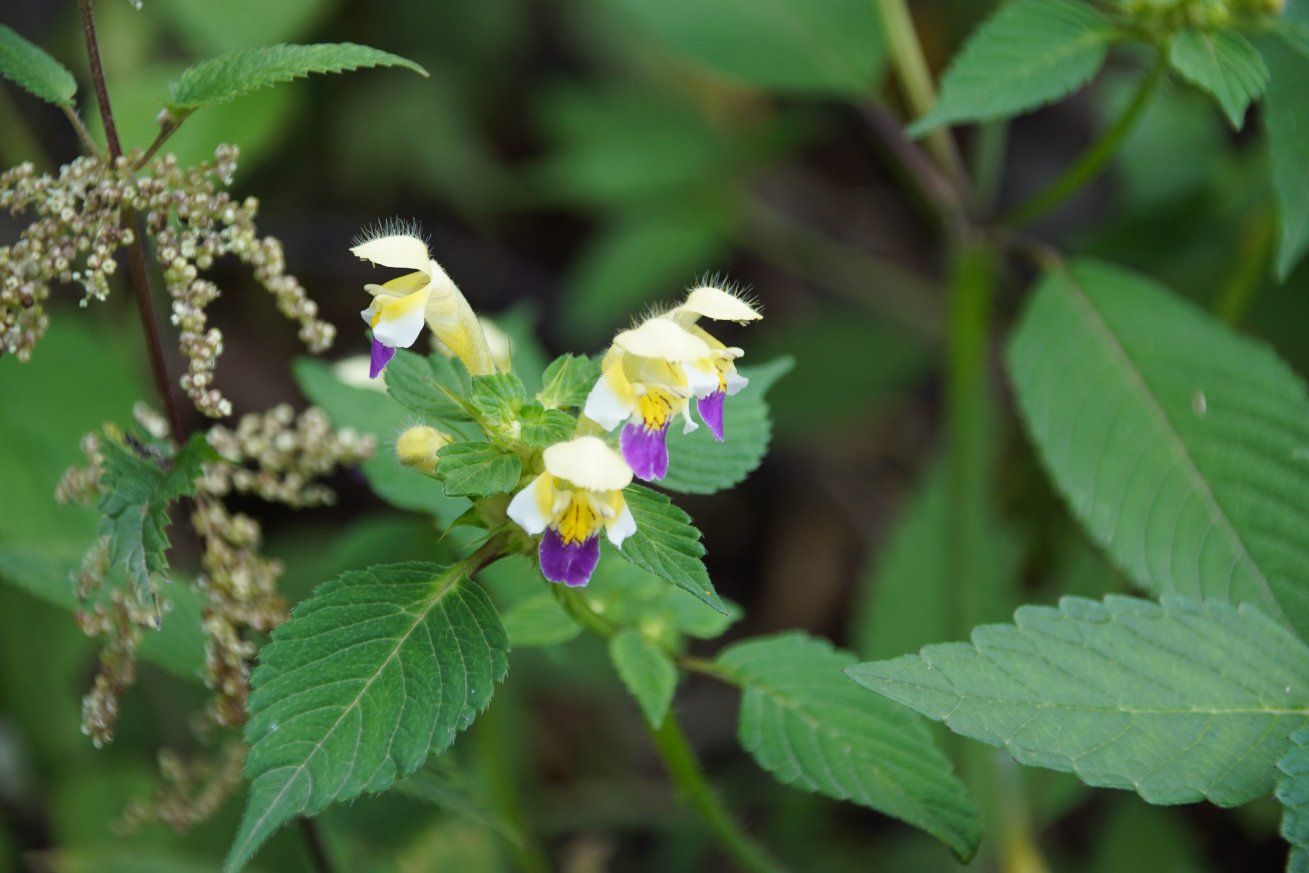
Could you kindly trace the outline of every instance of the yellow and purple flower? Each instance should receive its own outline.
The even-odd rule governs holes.
[[[748,380],[737,372],[735,362],[744,354],[741,348],[727,346],[697,324],[700,317],[743,324],[762,318],[756,308],[740,297],[714,286],[701,286],[690,291],[685,301],[668,314],[669,318],[703,341],[710,349],[709,357],[686,363],[685,369],[695,397],[697,409],[701,419],[719,442],[724,439],[723,411],[725,398],[736,394],[748,384]]]
[[[543,534],[538,549],[540,567],[546,579],[573,587],[586,586],[599,560],[599,538],[602,528],[612,544],[619,547],[637,528],[623,495],[623,489],[632,481],[632,470],[620,455],[596,436],[584,436],[550,446],[543,453],[544,471],[514,496],[507,509],[507,516],[530,535]]]

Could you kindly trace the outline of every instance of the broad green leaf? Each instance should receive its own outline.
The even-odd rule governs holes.
[[[682,493],[710,494],[738,484],[759,466],[768,449],[772,434],[772,424],[765,396],[770,387],[793,367],[795,361],[787,356],[759,366],[741,368],[741,374],[749,379],[749,385],[736,395],[726,398],[724,409],[724,441],[719,443],[705,426],[686,435],[679,425],[670,428],[667,439],[670,462],[668,475],[657,483],[662,487]]]
[[[715,662],[727,678],[743,688],[739,727],[740,742],[761,766],[785,784],[866,806],[919,827],[946,843],[960,858],[971,858],[981,837],[980,817],[943,753],[933,743],[926,725],[903,707],[865,695],[842,675],[842,670],[856,663],[856,657],[819,639],[793,632],[731,645]]]
[[[970,642],[927,646],[920,654],[858,665],[846,671],[858,683],[946,724],[953,731],[1008,750],[1019,763],[1073,773],[1090,786],[1132,789],[1149,803],[1172,804],[1208,800],[1221,806],[1237,806],[1272,791],[1275,761],[1290,747],[1289,735],[1309,723],[1309,649],[1288,630],[1251,606],[1167,596],[1159,603],[1113,595],[1100,602],[1067,596],[1058,607],[1020,607],[1012,624],[979,626]]]
[[[600,375],[599,366],[589,357],[565,354],[552,361],[545,371],[543,378],[544,387],[537,396],[542,406],[549,410],[582,407]]]
[[[1272,73],[1264,103],[1264,114],[1269,152],[1269,163],[1274,193],[1278,208],[1280,229],[1276,268],[1277,279],[1284,281],[1309,247],[1309,161],[1305,157],[1309,149],[1309,115],[1305,111],[1304,95],[1309,92],[1309,50],[1300,55],[1280,46],[1271,45],[1265,48]]]
[[[874,5],[860,0],[829,0],[820,4],[801,0],[665,0],[655,3],[638,0],[611,0],[675,48],[714,71],[766,88],[844,94],[871,94],[878,82],[885,52],[881,23]]]
[[[530,446],[545,447],[570,439],[575,433],[578,422],[574,417],[558,409],[547,409],[534,401],[523,405],[519,411],[521,430],[521,439]]]
[[[618,673],[624,684],[637,701],[648,723],[656,728],[663,723],[672,700],[678,680],[678,669],[663,650],[636,630],[628,628],[614,635],[609,642],[609,654]]]
[[[698,598],[720,613],[727,614],[727,610],[712,585],[702,560],[705,550],[700,540],[702,535],[691,523],[691,518],[664,495],[634,484],[623,492],[637,526],[637,531],[625,540],[619,552],[631,563],[668,581]]]
[[[668,585],[665,580],[604,550],[590,584],[580,594],[590,607],[618,626],[636,628],[646,637],[671,650],[680,651],[684,644],[683,636],[705,639],[716,638],[741,617],[741,610],[736,604],[724,600],[725,611],[721,612],[685,591]]]
[[[1000,7],[967,41],[942,78],[940,96],[934,107],[908,129],[916,137],[942,125],[1000,119],[1029,111],[1062,98],[1089,82],[1103,64],[1110,43],[1120,36],[1107,17],[1084,0],[1013,0]]]
[[[1302,498],[1309,490],[1305,448],[1309,443],[1309,411],[1304,384],[1265,346],[1235,333],[1148,280],[1121,269],[1087,260],[1045,276],[1008,347],[1008,367],[1025,424],[1055,483],[1085,527],[1135,582],[1151,592],[1251,603],[1305,635],[1309,633],[1309,506]]]
[[[387,394],[431,425],[454,429],[458,424],[471,421],[469,412],[457,399],[467,395],[471,384],[469,375],[457,360],[433,353],[425,357],[405,350],[399,350],[384,372]]]
[[[290,621],[275,630],[253,674],[245,737],[251,746],[244,773],[252,784],[240,828],[223,869],[232,872],[244,866],[263,842],[284,823],[297,815],[315,815],[332,803],[389,788],[397,778],[416,771],[430,755],[445,750],[491,700],[494,685],[506,675],[508,642],[490,598],[458,568],[414,563],[382,566],[348,573],[319,587],[311,597],[297,606]]]
[[[1286,870],[1290,873],[1304,873],[1309,870],[1309,729],[1301,729],[1290,736],[1291,745],[1282,758],[1277,761],[1278,779],[1276,795],[1283,808],[1281,835],[1292,847]]]
[[[394,453],[394,441],[397,435],[414,422],[412,413],[386,394],[371,389],[354,387],[341,382],[322,361],[301,358],[292,365],[296,381],[304,395],[326,412],[336,427],[351,427],[360,433],[373,435],[378,442],[373,456],[361,463],[361,469],[374,493],[397,508],[430,513],[447,526],[468,508],[467,500],[447,498],[440,483],[419,472],[400,464]],[[403,351],[388,365],[388,371],[399,362]]]
[[[259,89],[287,82],[313,74],[336,73],[371,67],[400,66],[427,77],[427,71],[414,62],[390,53],[351,43],[301,45],[277,45],[234,51],[202,62],[186,69],[170,87],[170,110],[189,112],[206,105],[234,99]]]
[[[1214,97],[1235,129],[1243,128],[1246,110],[1251,102],[1262,94],[1269,79],[1269,71],[1260,53],[1246,38],[1235,32],[1226,30],[1216,31],[1187,30],[1174,37],[1169,48],[1169,62],[1181,76]]]
[[[14,82],[33,95],[47,102],[61,106],[71,107],[76,90],[76,83],[70,71],[42,49],[29,41],[7,26],[0,25],[0,74]]]
[[[473,377],[470,395],[471,402],[485,421],[492,426],[503,426],[512,423],[517,417],[519,409],[525,400],[526,392],[520,379],[512,373],[497,373],[489,375]]]
[[[552,645],[568,641],[578,636],[582,629],[559,603],[551,592],[546,591],[529,596],[503,612],[503,622],[511,645],[515,648]]]
[[[446,494],[453,497],[462,496],[473,496],[480,497],[505,493],[513,489],[518,483],[522,472],[519,455],[485,442],[460,442],[445,446],[438,453],[437,473],[444,482]]]

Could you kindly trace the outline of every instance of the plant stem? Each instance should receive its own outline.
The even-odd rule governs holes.
[[[881,18],[899,82],[909,108],[917,117],[929,111],[936,101],[934,86],[905,0],[873,0]],[[937,128],[926,135],[927,147],[956,186],[963,187],[966,178],[958,152],[946,129]]]
[[[90,155],[102,161],[106,158],[104,154],[91,136],[74,107],[62,105],[60,107],[73,128],[82,144]]]
[[[1276,222],[1272,209],[1262,209],[1242,221],[1238,243],[1238,251],[1232,269],[1223,282],[1213,305],[1213,312],[1230,327],[1237,327],[1244,318],[1266,275],[1268,260],[1272,253],[1276,236]]]
[[[168,374],[159,330],[153,305],[145,254],[143,229],[133,209],[125,205],[122,210],[124,227],[133,234],[128,249],[129,277],[135,293],[139,315],[146,338],[156,387],[164,404],[174,440],[180,445],[187,435]],[[91,0],[78,0],[93,86],[102,120],[109,152],[108,161],[115,163],[122,157],[122,150],[112,113],[98,46]]]
[[[298,817],[298,823],[314,870],[318,873],[334,873],[334,868],[313,818],[303,817]]]
[[[549,856],[528,824],[526,813],[519,798],[513,753],[505,737],[506,727],[504,713],[505,707],[516,702],[506,696],[506,689],[502,688],[492,705],[473,726],[472,736],[491,799],[496,810],[512,829],[517,839],[508,840],[517,868],[525,873],[549,873],[551,866]]]
[[[759,873],[781,873],[785,869],[740,828],[708,782],[689,744],[675,715],[670,712],[660,727],[650,729],[651,736],[669,775],[676,786],[681,800],[697,814],[708,829],[742,869]]]
[[[155,139],[146,150],[133,164],[133,171],[142,169],[151,159],[167,140],[177,131],[188,116],[189,112],[178,117],[173,115],[171,111],[166,110],[161,114],[163,119],[160,123],[160,129]]]
[[[1007,212],[1000,220],[1001,225],[1008,227],[1021,227],[1055,207],[1077,192],[1099,175],[1140,119],[1163,78],[1167,68],[1166,55],[1159,51],[1150,70],[1143,79],[1131,101],[1113,125],[1095,142],[1084,151],[1079,158],[1046,188]]]

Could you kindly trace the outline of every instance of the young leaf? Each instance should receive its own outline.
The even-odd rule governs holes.
[[[654,3],[643,0],[611,0],[675,48],[713,70],[765,88],[853,94],[870,94],[879,79],[885,51],[881,23],[873,4],[855,0],[825,0],[821,5],[805,0],[772,0],[764,5],[746,0],[664,0]]]
[[[1305,635],[1309,633],[1309,503],[1309,468],[1303,457],[1309,441],[1309,411],[1304,384],[1265,346],[1235,333],[1148,280],[1109,265],[1084,260],[1048,274],[1031,300],[1008,349],[1008,367],[1025,424],[1055,483],[1085,527],[1137,583],[1152,592],[1250,602]]]
[[[1008,750],[1019,763],[1073,773],[1091,786],[1132,789],[1149,803],[1172,804],[1208,800],[1221,806],[1236,806],[1271,791],[1275,763],[1290,745],[1289,735],[1309,723],[1309,648],[1289,631],[1251,606],[1167,596],[1159,603],[1111,595],[1102,602],[1067,596],[1057,608],[1027,606],[1018,609],[1013,624],[976,627],[971,642],[928,646],[917,655],[859,665],[846,671],[856,682],[945,724],[953,731]]]
[[[705,639],[716,638],[741,617],[741,608],[730,602],[724,601],[725,611],[720,612],[683,590],[669,585],[667,581],[605,550],[590,584],[581,594],[590,607],[618,626],[637,628],[647,637],[669,649],[678,650],[684,643],[683,636]]]
[[[1264,103],[1264,108],[1273,190],[1278,207],[1280,231],[1276,270],[1279,281],[1284,281],[1309,247],[1309,162],[1304,159],[1309,146],[1309,115],[1304,110],[1304,95],[1309,92],[1309,47],[1301,55],[1282,46],[1270,45],[1266,51],[1272,74]]]
[[[475,496],[479,497],[505,493],[511,490],[517,485],[522,473],[520,456],[485,442],[466,442],[447,445],[438,452],[437,472],[445,484],[445,491],[448,496]]]
[[[946,843],[960,858],[968,859],[975,853],[981,834],[979,815],[943,753],[934,744],[924,723],[904,708],[864,694],[840,673],[856,661],[855,656],[804,634],[794,632],[735,644],[723,652],[715,662],[728,678],[743,688],[739,727],[740,741],[758,764],[783,783],[866,806],[919,827]]]
[[[628,628],[613,636],[609,642],[609,654],[623,683],[636,699],[648,723],[656,728],[663,723],[671,703],[678,679],[677,669],[666,653],[642,635],[638,630]]]
[[[455,398],[467,395],[471,384],[467,373],[457,359],[445,357],[434,353],[426,357],[404,350],[399,350],[384,372],[387,393],[402,405],[432,425],[444,427],[451,427],[471,420],[469,413]]]
[[[588,357],[565,354],[552,361],[545,371],[543,377],[544,386],[537,396],[540,402],[547,410],[582,407],[600,374],[599,366]]]
[[[405,67],[426,77],[428,72],[417,63],[396,55],[368,47],[349,43],[290,45],[283,44],[235,51],[209,59],[186,69],[170,87],[171,97],[169,108],[175,111],[188,112],[210,104],[231,100],[259,89],[287,82],[313,74],[336,73],[370,67],[389,66]]]
[[[1277,763],[1278,777],[1276,796],[1284,808],[1280,834],[1293,847],[1286,868],[1290,873],[1303,873],[1309,869],[1309,729],[1302,729],[1290,736],[1291,747]]]
[[[503,613],[503,623],[513,649],[537,646],[545,646],[570,641],[581,633],[581,628],[550,592],[541,592],[523,599]]]
[[[724,442],[718,442],[704,426],[688,434],[678,425],[670,428],[667,437],[669,456],[669,473],[657,484],[669,490],[683,493],[710,494],[739,484],[758,467],[768,449],[772,434],[772,423],[765,395],[771,386],[795,366],[792,358],[784,357],[759,366],[741,368],[741,374],[749,378],[749,384],[736,395],[724,399]]]
[[[14,82],[38,98],[55,105],[71,107],[76,89],[76,83],[70,71],[38,46],[30,42],[9,27],[0,24],[0,74]]]
[[[524,387],[520,379],[512,373],[497,373],[489,375],[473,377],[470,396],[472,403],[487,423],[493,425],[505,425],[515,420],[526,396]]]
[[[915,138],[943,125],[999,119],[1029,111],[1060,99],[1089,82],[1103,64],[1110,44],[1120,36],[1109,19],[1092,5],[1081,0],[1012,0],[999,8],[967,41],[942,78],[940,96],[934,107],[907,130]]]
[[[573,436],[578,422],[569,414],[557,409],[548,409],[535,402],[530,402],[523,405],[519,411],[521,427],[521,438],[526,444],[541,447],[547,447],[556,443],[566,441]]]
[[[690,517],[663,495],[641,486],[631,485],[623,493],[637,526],[636,532],[627,538],[619,551],[626,560],[692,594],[720,613],[727,614],[727,610],[714,589],[702,561],[705,550],[700,541],[701,534],[691,523]]]
[[[1169,49],[1169,62],[1182,77],[1213,96],[1225,113],[1232,127],[1239,130],[1243,127],[1246,110],[1251,102],[1262,94],[1269,79],[1269,71],[1260,53],[1245,37],[1233,31],[1212,31],[1188,30],[1174,36]]]
[[[291,620],[274,631],[252,676],[245,737],[251,746],[244,773],[252,782],[240,829],[223,868],[230,873],[240,869],[276,829],[295,815],[316,815],[333,802],[387,789],[399,777],[415,772],[431,754],[443,752],[490,702],[494,686],[507,672],[508,642],[493,605],[483,591],[455,568],[413,563],[389,565],[348,573],[323,585],[295,609]]]

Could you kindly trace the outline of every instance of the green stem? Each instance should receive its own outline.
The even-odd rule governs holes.
[[[743,830],[723,804],[706,778],[689,744],[675,715],[670,712],[660,727],[650,729],[651,736],[667,771],[676,786],[680,799],[695,813],[742,870],[758,873],[782,873],[785,869]]]
[[[1005,227],[1021,227],[1059,205],[1098,176],[1139,121],[1168,69],[1165,53],[1159,52],[1150,70],[1143,79],[1131,101],[1113,125],[1095,142],[1084,151],[1078,159],[1047,187],[1009,211],[999,220]]]
[[[1235,327],[1241,323],[1263,282],[1266,273],[1268,260],[1273,250],[1276,234],[1276,223],[1272,210],[1263,208],[1243,221],[1240,233],[1237,256],[1230,272],[1223,283],[1214,302],[1213,309],[1217,316],[1230,326]]]
[[[511,828],[516,839],[509,841],[514,860],[518,868],[526,873],[549,873],[551,866],[548,855],[531,828],[519,796],[512,752],[505,738],[506,727],[503,712],[505,706],[514,702],[506,697],[503,688],[493,704],[474,725],[473,737],[494,808]]]
[[[72,126],[83,146],[91,156],[103,161],[105,156],[83,123],[74,106],[61,105],[61,109]]]
[[[909,108],[916,117],[926,114],[936,102],[935,89],[905,0],[874,0],[881,19],[899,82]],[[962,186],[965,180],[963,166],[953,141],[945,128],[937,128],[926,135],[926,144],[946,174],[958,185]]]
[[[155,139],[133,165],[134,171],[142,169],[153,157],[162,146],[180,127],[190,113],[189,111],[179,116],[175,116],[170,110],[164,110],[161,114],[160,129]]]
[[[1008,122],[1003,119],[980,124],[970,154],[974,204],[978,214],[989,214],[993,207],[1001,186],[1009,128]]]
[[[334,873],[334,867],[329,854],[313,819],[303,816],[298,818],[298,823],[305,843],[305,847],[315,873]]]

